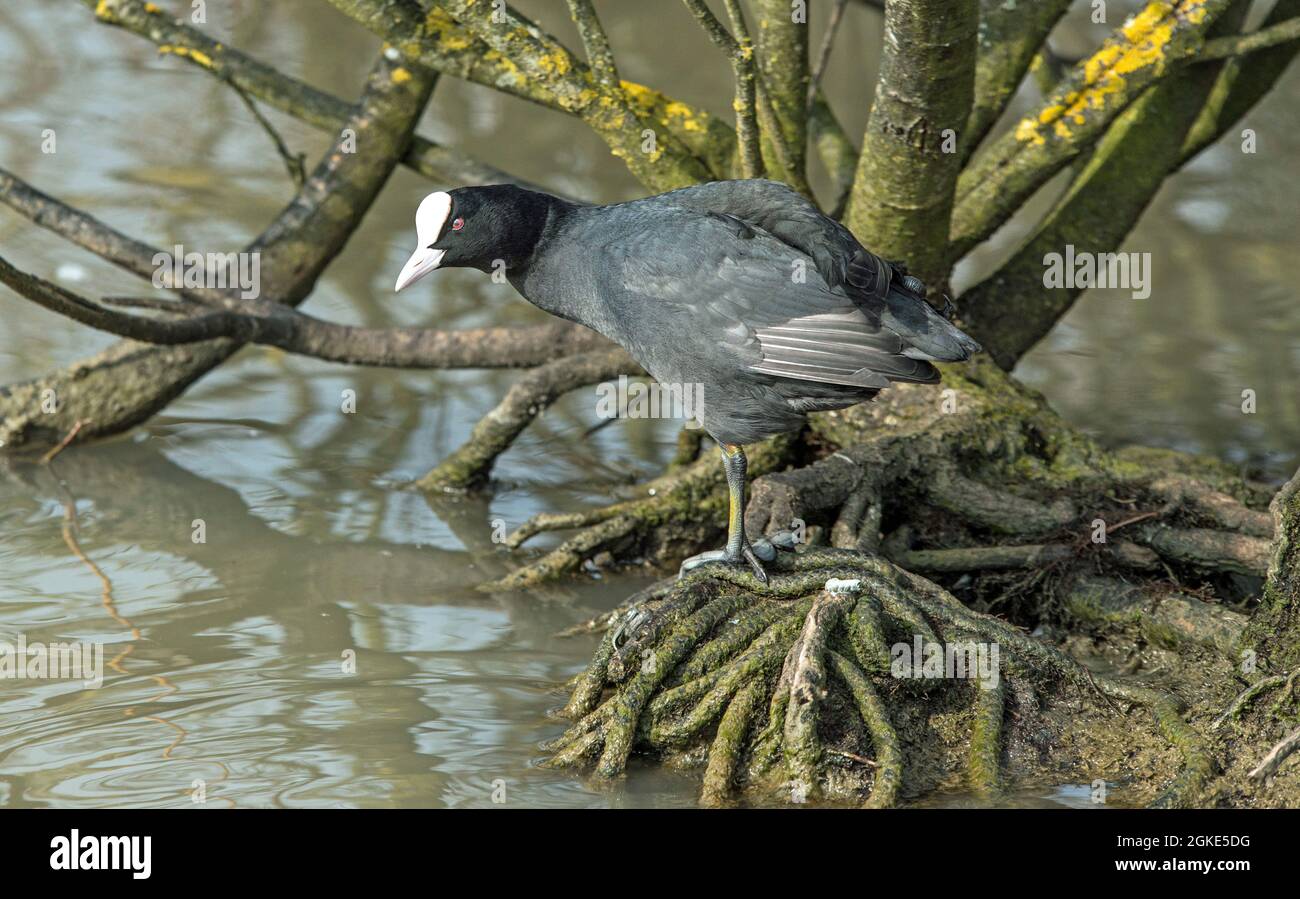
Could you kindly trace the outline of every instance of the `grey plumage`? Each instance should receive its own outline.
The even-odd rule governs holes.
[[[705,430],[722,443],[745,444],[800,427],[808,411],[842,408],[871,398],[892,381],[935,382],[939,374],[929,362],[967,359],[979,346],[928,305],[900,270],[863,249],[849,232],[794,191],[771,181],[718,182],[614,206],[584,207],[555,201],[535,253],[508,274],[523,296],[551,313],[589,326],[623,345],[661,384],[703,385]]]
[[[768,581],[763,562],[773,560],[779,546],[793,546],[792,534],[749,541],[744,524],[747,461],[742,445],[800,427],[809,412],[842,408],[867,400],[894,381],[933,382],[940,376],[930,362],[966,359],[980,347],[924,301],[924,286],[901,267],[867,251],[840,225],[792,190],[774,182],[751,180],[710,183],[615,206],[583,206],[509,185],[469,188],[426,196],[416,214],[419,245],[397,278],[397,291],[441,266],[466,266],[495,271],[503,267],[515,289],[540,308],[589,327],[620,343],[659,383],[703,403],[693,411],[721,448],[730,499],[726,548],[685,560],[683,570],[712,562],[748,564],[757,579]]]

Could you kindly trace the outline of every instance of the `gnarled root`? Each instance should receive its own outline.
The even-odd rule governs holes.
[[[872,403],[813,417],[811,430],[793,443],[759,445],[750,456],[754,480],[746,513],[747,531],[754,535],[795,528],[809,543],[881,555],[902,568],[936,579],[972,607],[1009,613],[1034,624],[1044,620],[1096,633],[1114,631],[1168,649],[1209,647],[1222,657],[1235,658],[1244,627],[1244,614],[1266,570],[1274,521],[1259,508],[1268,493],[1220,465],[1181,454],[1141,449],[1109,452],[1065,424],[1037,398],[992,367],[974,362],[946,372],[949,398],[921,388],[895,387]],[[580,527],[569,539],[485,589],[534,587],[604,554],[615,559],[641,558],[668,565],[716,540],[726,512],[720,467],[706,454],[645,486],[643,496],[576,514],[540,516],[521,525],[509,541],[513,549],[539,533]]]
[[[756,801],[859,803],[882,808],[933,789],[960,786],[985,795],[996,794],[1007,781],[1051,775],[1066,780],[1070,762],[1044,762],[1055,731],[1087,715],[1133,732],[1142,731],[1176,749],[1182,761],[1163,802],[1176,804],[1201,790],[1214,767],[1201,742],[1184,724],[1173,699],[1158,691],[1092,675],[1069,657],[997,618],[971,611],[940,587],[874,556],[832,548],[779,557],[765,589],[746,571],[713,565],[651,588],[608,629],[587,669],[578,677],[563,715],[574,723],[548,746],[550,767],[591,766],[600,779],[622,775],[634,750],[705,770],[701,801],[711,806],[731,802],[741,793]],[[1147,710],[1140,722],[1128,718],[1133,706]]]

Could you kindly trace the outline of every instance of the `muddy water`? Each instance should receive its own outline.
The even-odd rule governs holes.
[[[0,462],[0,640],[100,642],[104,646],[102,686],[55,680],[0,681],[0,806],[191,806],[199,790],[209,806],[472,806],[493,802],[566,806],[692,804],[696,786],[687,776],[639,771],[611,790],[536,768],[537,744],[558,729],[545,713],[561,701],[554,686],[582,666],[593,640],[556,638],[556,631],[612,606],[644,579],[580,579],[539,595],[482,595],[472,588],[513,563],[491,540],[494,521],[510,529],[535,512],[583,508],[618,496],[664,464],[675,430],[654,422],[621,422],[593,433],[594,393],[560,402],[500,462],[491,496],[432,502],[401,487],[458,444],[514,377],[490,372],[412,373],[345,368],[250,348],[143,427],[114,441],[61,454],[50,466]],[[1235,138],[1212,150],[1166,187],[1125,249],[1153,254],[1152,296],[1093,290],[1020,369],[1069,417],[1107,441],[1135,440],[1216,452],[1275,477],[1295,466],[1300,434],[1300,313],[1292,295],[1296,256],[1294,163],[1300,144],[1293,116],[1300,83],[1295,72],[1251,118],[1260,152],[1244,156]],[[255,234],[292,193],[268,138],[229,90],[135,37],[96,24],[79,2],[0,6],[0,160],[40,187],[151,243],[227,250]],[[309,301],[314,314],[356,324],[461,326],[539,321],[542,315],[474,273],[445,271],[395,299],[390,286],[409,248],[411,211],[430,185],[400,172]],[[636,186],[599,142],[566,118],[450,81],[440,86],[421,131],[555,189],[603,200],[635,196]],[[208,3],[213,34],[343,97],[353,98],[379,42],[318,0]],[[728,106],[727,70],[676,2],[621,3],[609,24],[626,75],[724,113]],[[109,340],[6,295],[0,297],[0,384],[32,376],[106,346]],[[139,291],[140,283],[0,209],[0,244],[7,259],[94,296]],[[854,4],[828,78],[833,99],[855,132],[866,114],[854,104],[873,69],[878,21]],[[325,147],[325,136],[270,112],[288,145],[311,158]],[[1015,245],[1008,233],[959,274],[967,280]],[[569,39],[555,3],[522,6]],[[1070,23],[1062,45],[1097,39],[1085,23]],[[1032,801],[1077,804],[1071,788]],[[1256,391],[1258,413],[1240,412],[1243,389]],[[42,130],[54,129],[57,152],[41,153]],[[355,391],[355,413],[344,413],[345,391]]]

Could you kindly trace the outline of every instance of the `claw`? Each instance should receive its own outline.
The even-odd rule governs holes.
[[[776,556],[776,550],[769,545],[768,549],[771,553],[770,558],[766,557],[754,547],[747,545],[739,553],[732,555],[725,550],[716,550],[704,552],[683,561],[679,570],[679,579],[689,572],[705,565],[720,563],[734,565],[748,564],[757,579],[765,585],[770,581],[762,564],[763,560],[769,561]]]
[[[769,580],[768,576],[762,565],[761,561],[751,546],[746,545],[742,550],[742,556],[749,564],[756,578],[764,585],[768,584]],[[775,557],[775,551],[772,556]]]
[[[625,615],[612,636],[612,644],[616,649],[633,636],[646,618],[646,614],[641,608],[631,608]]]

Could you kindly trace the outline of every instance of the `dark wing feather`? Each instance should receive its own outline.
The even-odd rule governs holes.
[[[811,201],[785,184],[767,180],[754,179],[705,183],[665,194],[662,198],[691,209],[732,215],[766,231],[812,261],[818,273],[830,288],[841,288],[865,301],[886,299],[894,276],[894,266],[862,247],[846,227],[826,215]]]
[[[656,214],[653,226],[632,230],[609,246],[622,260],[622,287],[647,303],[670,306],[692,319],[691,335],[715,341],[713,348],[732,354],[742,367],[778,377],[871,389],[886,387],[890,381],[936,382],[939,373],[925,360],[904,355],[910,344],[845,295],[811,277],[801,283],[792,278],[793,265],[801,256],[763,230],[739,229],[724,215],[682,212]]]
[[[902,337],[913,355],[936,361],[961,361],[979,351],[979,345],[940,314],[925,300],[925,288],[917,279],[908,277],[901,264],[888,262],[864,249],[848,229],[824,214],[810,200],[782,183],[760,180],[714,182],[667,193],[660,198],[687,208],[739,219],[772,235],[790,248],[812,260],[815,268],[827,286],[842,293],[876,324]]]

